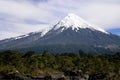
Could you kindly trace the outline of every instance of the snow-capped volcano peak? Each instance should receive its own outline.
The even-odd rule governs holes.
[[[109,33],[107,32],[103,29],[101,29],[101,28],[89,23],[83,19],[76,15],[72,13],[69,13],[67,16],[60,21],[58,23],[55,27],[55,29],[57,29],[61,27],[67,28],[71,28],[70,27],[74,30],[75,29],[79,30],[81,28],[88,28],[93,30],[97,30],[105,33]]]
[[[109,34],[109,33],[105,31],[106,30],[99,28],[101,27],[94,26],[96,25],[91,24],[78,16],[72,13],[69,13],[66,17],[61,20],[54,26],[52,25],[53,26],[48,26],[45,28],[39,31],[35,32],[31,32],[31,34],[28,34],[16,37],[12,38],[9,39],[16,40],[28,37],[32,34],[40,33],[40,37],[46,36],[45,35],[50,33],[51,31],[54,32],[52,31],[57,30],[57,33],[59,33],[69,28],[72,28],[72,30],[76,31],[76,32],[81,29],[86,29],[86,28],[90,29],[94,31],[95,30],[108,34]]]

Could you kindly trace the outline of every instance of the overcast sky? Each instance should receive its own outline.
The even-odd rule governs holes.
[[[49,25],[53,25],[54,24],[63,18],[69,13],[73,13],[79,16],[87,21],[100,27],[110,32],[120,35],[120,0],[0,0],[0,39],[9,38],[7,37],[12,37],[24,34],[31,32],[38,31],[44,28]]]

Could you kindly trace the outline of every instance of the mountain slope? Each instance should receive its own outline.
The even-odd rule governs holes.
[[[86,52],[103,53],[115,51],[119,51],[120,49],[120,37],[107,32],[104,30],[94,25],[89,23],[81,18],[74,14],[68,14],[68,15],[51,28],[49,28],[40,32],[29,33],[29,34],[21,36],[15,38],[7,39],[0,41],[0,45],[1,45],[0,49],[2,50],[7,49],[16,49],[25,51],[30,50],[34,50],[40,52],[38,51],[48,50],[52,52],[77,52],[81,49],[85,51]]]

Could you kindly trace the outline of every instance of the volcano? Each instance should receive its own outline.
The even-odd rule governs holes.
[[[120,36],[115,35],[106,31],[103,29],[88,22],[76,15],[72,13],[68,14],[68,15],[53,26],[49,28],[49,27],[42,31],[37,32],[33,32],[26,35],[22,35],[17,37],[5,39],[0,41],[0,50],[17,50],[26,51],[30,50],[38,52],[43,52],[41,51],[47,50],[51,52],[57,52],[55,53],[66,52],[72,52],[77,53],[80,51],[78,50],[83,50],[84,52],[91,53],[110,53],[120,51]]]

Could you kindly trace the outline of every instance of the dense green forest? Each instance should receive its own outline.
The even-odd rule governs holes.
[[[47,51],[42,52],[44,53],[39,54],[35,54],[35,52],[31,51],[24,53],[17,51],[13,51],[7,50],[9,51],[4,51],[0,52],[0,74],[4,74],[9,75],[15,73],[16,71],[26,76],[27,75],[31,75],[35,76],[39,75],[43,73],[52,74],[59,72],[64,74],[65,75],[69,76],[69,74],[66,74],[66,71],[74,71],[81,70],[81,71],[90,75],[94,74],[95,73],[101,73],[105,75],[109,75],[110,76],[106,78],[109,80],[119,80],[120,78],[120,52],[119,52],[112,54],[103,54],[99,55],[93,54],[87,54],[82,51],[79,51],[79,54],[71,53],[62,53],[60,54],[50,53]]]

